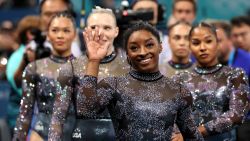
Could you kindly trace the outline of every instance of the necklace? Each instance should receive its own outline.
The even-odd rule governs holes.
[[[185,69],[189,68],[194,64],[190,61],[186,64],[176,63],[171,60],[167,62],[169,63],[169,65],[174,68],[177,69]]]
[[[163,77],[163,76],[159,71],[152,73],[144,73],[133,70],[132,69],[129,73],[132,77],[138,80],[145,81],[149,81],[147,82],[154,81],[159,80],[159,79]]]
[[[210,67],[200,67],[196,66],[194,69],[195,72],[199,74],[211,74],[216,72],[220,70],[223,66],[222,64],[217,64],[217,65]]]
[[[106,56],[102,59],[100,63],[102,64],[111,62],[111,61],[115,59],[116,55],[117,55],[115,51],[113,51],[110,55]]]
[[[59,56],[51,55],[49,58],[53,61],[57,63],[65,63],[69,60],[73,59],[75,57],[72,55],[65,57]]]

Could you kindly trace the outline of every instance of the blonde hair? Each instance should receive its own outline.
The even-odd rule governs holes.
[[[90,17],[94,14],[107,14],[112,16],[114,20],[115,24],[116,25],[117,25],[116,18],[116,17],[112,10],[108,8],[103,8],[99,6],[95,6],[95,8],[93,8],[87,19],[87,24],[88,22],[89,17]]]

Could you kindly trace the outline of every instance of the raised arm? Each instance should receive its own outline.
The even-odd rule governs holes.
[[[77,95],[77,113],[78,115],[89,116],[94,116],[99,109],[98,107],[100,107],[99,102],[102,98],[97,96],[97,82],[100,62],[106,55],[108,51],[108,47],[110,46],[110,42],[104,40],[103,38],[104,38],[102,34],[100,33],[98,28],[95,28],[95,30],[90,29],[86,28],[83,34],[86,43],[88,59],[88,63],[87,63],[85,76],[79,80],[79,92]]]
[[[234,125],[241,124],[243,121],[249,109],[248,110],[249,102],[248,97],[249,93],[249,89],[248,80],[244,73],[241,69],[235,69],[232,74],[232,76],[228,78],[229,84],[230,101],[229,102],[229,110],[220,115],[218,118],[208,122],[204,124],[205,129],[208,134],[216,134],[231,130]]]
[[[22,96],[19,115],[16,122],[16,126],[14,130],[14,139],[12,140],[18,140],[25,141],[31,124],[33,112],[33,108],[35,100],[35,89],[36,81],[35,66],[34,68],[35,63],[32,63],[27,66],[23,74],[22,88],[23,94]]]

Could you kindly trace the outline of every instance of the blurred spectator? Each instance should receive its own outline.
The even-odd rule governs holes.
[[[173,21],[185,21],[190,23],[191,24],[193,23],[196,17],[196,8],[197,10],[196,0],[175,0],[173,1],[172,10],[172,14],[169,19],[170,19],[168,25],[169,27],[172,23],[176,23]]]
[[[40,18],[37,16],[33,15],[29,15],[25,17],[20,20],[17,27],[16,32],[16,39],[20,44],[24,44],[25,45],[29,43],[30,41],[34,39],[34,36],[32,32],[35,29],[40,29]]]
[[[48,25],[53,15],[59,12],[65,11],[69,11],[71,12],[73,11],[72,7],[73,8],[71,3],[70,0],[42,0],[39,6],[39,10],[41,19],[41,30],[45,32],[47,31]]]
[[[43,44],[46,39],[46,37],[45,36],[41,36],[40,23],[40,18],[37,16],[26,16],[19,24],[17,30],[17,39],[23,48],[20,48],[20,54],[21,56],[21,52],[24,51],[19,67],[15,70],[14,79],[15,83],[18,88],[21,88],[22,75],[23,71],[28,63],[34,61],[35,59],[39,59],[44,57],[48,57],[50,54],[50,49],[45,47]],[[28,23],[31,21],[33,21],[33,23]]]
[[[12,54],[9,60],[9,62],[7,66],[7,74],[8,80],[14,89],[20,94],[21,94],[20,90],[16,87],[16,84],[14,80],[14,74],[22,60],[24,52],[25,52],[25,47],[34,37],[35,36],[31,33],[33,29],[39,29],[40,21],[39,17],[37,16],[27,16],[22,19],[21,20],[18,24],[16,32],[16,40],[19,45],[20,45],[18,49]]]
[[[156,25],[158,22],[158,2],[155,0],[134,0],[134,3],[133,1],[131,8],[132,6],[132,10],[142,10],[140,9],[149,10],[153,10],[153,19],[148,22],[152,24],[152,25]]]
[[[0,47],[3,48],[7,47],[8,48],[12,48],[12,50],[16,50],[19,47],[18,44],[14,43],[16,42],[15,39],[16,23],[15,25],[12,21],[8,20],[4,20],[6,21],[2,21],[0,27],[0,32],[1,32],[0,34],[2,35],[0,39]]]
[[[234,67],[238,67],[243,68],[250,80],[250,62],[248,61],[243,61],[246,60],[250,60],[250,54],[247,52],[239,48],[234,47],[234,46],[230,38],[231,36],[231,27],[228,23],[221,21],[215,21],[210,23],[215,26],[217,30],[216,29],[217,34],[219,51],[218,58],[219,60],[222,64]]]
[[[11,30],[11,32],[14,28],[15,30],[15,26],[13,22],[8,20],[4,21],[1,23],[1,28],[4,29]]]
[[[18,49],[19,45],[16,41],[13,34],[11,33],[13,32],[5,29],[0,29],[0,48],[3,50],[8,50],[13,51],[17,49]]]
[[[0,80],[6,80],[6,67],[8,60],[9,57],[12,52],[13,52],[14,48],[17,48],[18,46],[18,45],[12,37],[7,34],[1,29],[0,30]],[[14,46],[16,47],[13,47]]]
[[[247,52],[239,48],[235,48],[233,45],[232,41],[230,39],[231,30],[230,25],[224,22],[213,22],[212,24],[217,28],[216,32],[217,32],[219,51],[219,61],[225,65],[228,65],[234,67],[238,67],[243,68],[243,69],[246,73],[248,76],[249,82],[250,80],[250,62],[245,60],[250,60],[250,54]],[[250,112],[249,112],[246,119],[244,123],[237,128],[237,140],[241,141],[245,141],[249,140],[250,137],[248,133],[250,132]]]
[[[19,108],[21,96],[21,89],[17,87],[16,83],[14,79],[15,74],[18,69],[18,68],[23,61],[23,59],[22,59],[25,53],[25,46],[29,41],[33,39],[33,37],[31,34],[31,30],[35,28],[39,28],[40,22],[40,21],[39,17],[35,16],[26,16],[18,23],[16,35],[16,39],[19,45],[20,45],[18,49],[11,55],[8,61],[6,72],[8,80],[14,90],[14,93],[11,94],[9,103],[8,108],[8,122],[11,129],[13,129],[15,125],[16,118],[19,112]]]
[[[231,20],[232,28],[232,34],[231,38],[235,46],[245,50],[249,52],[250,52],[250,17],[246,16],[238,16],[240,17],[235,17]]]
[[[9,57],[11,53],[19,47],[19,44],[15,41],[14,34],[15,28],[14,24],[10,21],[5,21],[1,23],[0,32],[0,80],[7,80],[6,77],[6,67],[8,60]]]
[[[234,61],[232,60],[229,61],[231,55],[230,55],[233,50],[235,50],[234,46],[233,45],[231,40],[230,39],[231,31],[231,27],[227,22],[223,21],[211,21],[210,24],[214,26],[216,29],[218,41],[219,52],[218,57],[219,60],[223,65],[227,65],[232,66],[232,65]]]
[[[10,9],[11,8],[21,8],[30,7],[34,7],[36,3],[36,0],[21,0],[23,1],[17,0],[0,0],[0,8]]]

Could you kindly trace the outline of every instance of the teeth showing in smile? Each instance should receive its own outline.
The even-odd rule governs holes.
[[[152,59],[150,58],[146,58],[148,59],[144,59],[139,62],[142,63],[144,64],[147,63]]]

